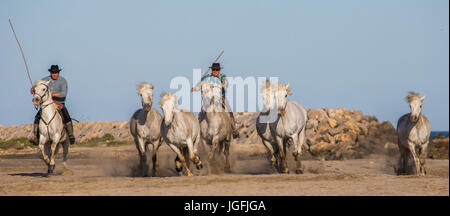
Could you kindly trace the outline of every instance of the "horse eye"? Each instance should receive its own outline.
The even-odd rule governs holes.
[[[288,97],[288,95],[285,95],[285,97]]]

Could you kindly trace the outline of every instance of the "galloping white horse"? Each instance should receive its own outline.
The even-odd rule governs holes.
[[[294,146],[293,152],[296,162],[296,173],[299,174],[303,173],[303,169],[300,158],[302,146],[306,141],[306,130],[307,114],[305,109],[297,102],[289,101],[286,96],[293,94],[289,88],[289,84],[286,85],[279,83],[272,86],[267,81],[266,84],[262,89],[262,95],[264,103],[264,109],[268,112],[261,113],[257,120],[257,124],[256,125],[258,134],[259,134],[271,157],[272,165],[276,162],[281,173],[289,173],[286,162],[287,148],[292,145]],[[277,117],[271,121],[261,121],[263,115],[267,115],[276,110],[277,114]]]
[[[64,168],[68,168],[66,162],[69,149],[69,142],[68,137],[64,128],[62,117],[57,109],[57,105],[53,102],[48,84],[52,80],[46,81],[39,80],[35,82],[34,89],[33,104],[36,106],[41,105],[41,118],[39,122],[39,148],[41,152],[43,159],[48,166],[48,174],[53,174],[55,166],[55,155],[58,151],[59,147],[59,143],[63,145],[63,162]],[[51,147],[50,157],[46,154],[45,147],[50,141],[51,143],[50,149]]]
[[[161,125],[161,134],[164,140],[177,155],[175,160],[176,168],[180,175],[182,175],[182,165],[183,165],[188,176],[193,176],[189,168],[189,160],[193,161],[196,165],[197,169],[201,169],[203,166],[197,152],[197,147],[201,140],[200,127],[198,120],[192,112],[178,109],[178,100],[175,94],[171,93],[166,93],[162,95],[160,102],[160,106],[163,111],[164,115],[163,123]]]
[[[404,115],[398,120],[397,129],[399,150],[401,155],[399,159],[399,166],[397,174],[407,174],[407,166],[410,152],[412,155],[416,169],[416,176],[425,176],[426,172],[425,167],[425,159],[427,155],[427,148],[431,131],[429,122],[425,116],[421,112],[422,104],[426,96],[420,97],[418,93],[410,92],[406,99],[410,107],[410,113]]]
[[[147,156],[148,148],[148,144],[152,144],[153,149],[152,154],[153,169],[152,170],[152,176],[156,176],[156,170],[158,166],[157,161],[157,152],[160,146],[161,136],[160,130],[162,121],[162,117],[159,112],[155,110],[152,106],[153,94],[153,86],[147,83],[142,83],[137,85],[138,93],[141,97],[142,109],[137,110],[133,115],[129,122],[130,126],[130,131],[134,139],[137,149],[139,153],[140,161],[139,167],[142,172],[142,176],[148,176]]]
[[[222,106],[222,100],[221,85],[213,83],[203,83],[201,87],[201,91],[202,95],[204,110],[206,111],[206,118],[201,121],[200,125],[202,138],[205,143],[211,146],[211,150],[209,154],[209,160],[214,162],[217,146],[219,151],[224,153],[226,159],[225,168],[224,167],[225,172],[230,172],[230,167],[229,154],[230,144],[232,140],[232,121],[229,114],[225,110]]]

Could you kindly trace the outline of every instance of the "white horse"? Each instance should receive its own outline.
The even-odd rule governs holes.
[[[161,96],[160,106],[163,111],[164,115],[163,123],[161,125],[161,134],[164,140],[175,153],[177,156],[175,160],[176,168],[180,175],[182,175],[182,165],[183,165],[188,176],[193,176],[189,168],[189,160],[193,161],[196,165],[197,169],[201,169],[203,166],[197,152],[197,147],[201,140],[200,127],[198,120],[192,112],[178,109],[178,100],[175,94],[171,93],[166,93]]]
[[[300,158],[302,147],[306,142],[306,132],[307,112],[301,105],[296,102],[287,100],[287,96],[293,94],[289,88],[289,84],[286,85],[279,83],[272,86],[267,81],[266,84],[262,89],[262,95],[266,112],[261,113],[257,120],[257,131],[268,151],[273,165],[276,162],[281,173],[288,173],[287,162],[286,163],[287,150],[289,146],[293,145],[293,155],[296,161],[296,173],[299,174],[303,173],[303,169]],[[268,115],[275,112],[276,109],[277,117],[271,121],[262,121],[262,115]]]
[[[57,108],[57,106],[52,99],[50,90],[48,86],[51,80],[47,81],[39,80],[35,82],[34,88],[33,103],[36,106],[41,105],[41,118],[39,122],[39,148],[41,152],[43,159],[48,166],[48,174],[53,174],[55,166],[55,155],[58,151],[60,143],[63,147],[63,165],[66,170],[67,168],[66,160],[69,150],[69,140],[65,130],[62,118]],[[45,150],[46,145],[51,141],[50,152],[50,156],[48,156]]]
[[[142,109],[137,110],[133,115],[129,122],[130,126],[130,131],[134,139],[137,149],[139,153],[140,160],[140,164],[139,166],[142,176],[148,176],[147,156],[148,148],[148,144],[152,144],[153,149],[152,154],[153,169],[152,170],[152,176],[156,176],[156,170],[158,166],[157,161],[157,152],[160,146],[161,136],[160,130],[162,121],[162,117],[159,112],[152,107],[153,93],[153,86],[147,83],[142,83],[137,85],[138,93],[141,97]]]
[[[201,121],[200,125],[202,138],[205,143],[211,146],[211,150],[209,154],[209,159],[211,162],[215,160],[216,151],[218,146],[219,152],[223,152],[226,160],[224,168],[225,172],[230,172],[230,167],[229,154],[230,144],[232,140],[232,121],[229,114],[225,110],[222,106],[222,100],[221,85],[216,84],[212,83],[203,83],[201,86],[201,90],[203,102],[204,109],[206,112],[206,118]]]
[[[416,176],[425,176],[426,172],[425,167],[425,159],[427,155],[427,148],[431,131],[429,122],[425,116],[421,112],[422,104],[426,96],[420,97],[418,93],[410,92],[406,99],[410,107],[410,113],[403,115],[398,121],[397,128],[398,140],[398,144],[400,152],[399,167],[396,174],[407,174],[407,168],[409,155],[411,154],[413,158],[416,169]]]

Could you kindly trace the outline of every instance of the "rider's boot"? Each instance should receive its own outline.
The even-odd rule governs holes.
[[[236,122],[234,117],[233,112],[229,112],[232,122],[231,124],[232,126],[232,134],[234,139],[238,137],[239,137],[239,133],[236,126]]]
[[[65,125],[67,133],[68,133],[70,144],[74,144],[75,142],[75,137],[73,131],[73,126],[71,121],[70,121],[65,124]]]
[[[205,113],[202,107],[201,110],[198,115],[198,121],[200,122],[204,119],[204,115]]]

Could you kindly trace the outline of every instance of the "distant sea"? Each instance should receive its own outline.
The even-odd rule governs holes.
[[[449,136],[449,131],[431,131],[430,138],[431,139],[436,136],[440,134],[445,135],[443,136],[448,138]]]

